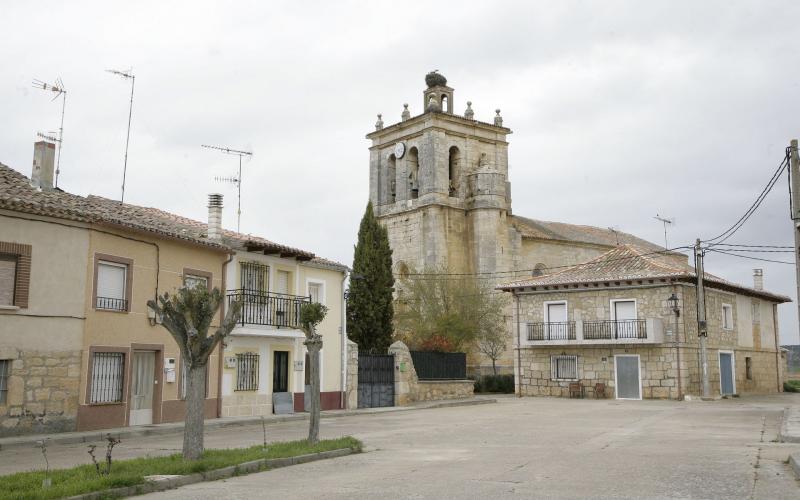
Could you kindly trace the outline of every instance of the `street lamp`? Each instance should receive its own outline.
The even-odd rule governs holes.
[[[669,306],[674,313],[674,333],[673,338],[675,346],[677,367],[676,368],[677,378],[678,400],[683,400],[681,377],[681,365],[679,343],[679,320],[680,314],[679,299],[675,293],[673,292],[667,300]]]

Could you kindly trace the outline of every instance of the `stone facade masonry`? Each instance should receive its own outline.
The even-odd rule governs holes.
[[[52,432],[63,432],[75,430],[78,402],[78,392],[80,379],[81,351],[21,351],[12,347],[0,347],[0,359],[12,360],[11,369],[9,374],[6,404],[0,406],[0,436],[9,436],[22,434]]]
[[[640,356],[642,398],[678,399],[678,376],[680,372],[681,395],[701,395],[701,373],[696,318],[696,297],[694,285],[679,283],[665,283],[648,287],[613,287],[601,286],[597,289],[550,292],[520,295],[520,330],[522,348],[515,352],[518,377],[517,389],[522,396],[568,396],[569,381],[551,379],[551,356],[564,355],[577,355],[578,377],[590,398],[597,383],[606,384],[606,397],[615,398],[615,356],[623,354]],[[783,372],[780,368],[780,354],[775,348],[776,325],[772,313],[773,305],[766,301],[714,289],[707,289],[707,306],[709,379],[713,395],[720,395],[719,352],[730,352],[734,354],[735,393],[773,393],[782,390]],[[590,345],[562,342],[558,345],[544,345],[526,341],[526,323],[545,322],[545,303],[549,301],[567,301],[567,321],[611,320],[611,301],[615,299],[635,299],[638,319],[659,320],[664,330],[662,340],[654,344],[634,344],[617,341]],[[676,329],[675,318],[666,299],[673,293],[678,296],[681,312]],[[734,324],[723,329],[722,304],[733,306]],[[754,309],[762,311],[756,323],[751,317]],[[746,311],[741,310],[742,304],[746,305]],[[680,366],[678,362],[678,349],[680,353]]]
[[[389,353],[394,355],[395,369],[395,406],[405,406],[415,402],[467,398],[474,396],[474,382],[470,380],[420,381],[417,376],[413,361],[408,348],[403,342],[397,341],[390,346]]]
[[[346,409],[358,409],[358,345],[354,342],[348,339],[347,341],[347,352],[346,375],[347,379],[346,384]]]

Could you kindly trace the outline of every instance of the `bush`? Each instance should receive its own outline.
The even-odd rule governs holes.
[[[477,393],[498,393],[511,394],[515,392],[514,381],[514,375],[510,374],[506,374],[502,375],[489,375],[479,376],[475,379],[474,392]]]
[[[787,392],[800,392],[800,380],[791,380],[784,382],[784,391]]]

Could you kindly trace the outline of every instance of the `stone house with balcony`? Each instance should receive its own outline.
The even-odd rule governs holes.
[[[514,296],[515,377],[518,394],[529,396],[568,396],[577,382],[584,393],[622,399],[662,398],[676,399],[701,394],[701,377],[696,310],[696,275],[683,254],[647,251],[633,245],[621,245],[591,260],[550,273],[501,285],[497,287]],[[776,392],[783,389],[777,323],[777,306],[791,299],[763,290],[762,274],[758,270],[753,288],[739,285],[705,273],[709,372],[713,392],[720,395]],[[678,315],[669,301],[672,296],[677,299]]]
[[[317,329],[324,339],[321,354],[321,408],[325,410],[346,408],[346,349],[344,293],[348,268],[340,263],[317,257],[313,253],[273,242],[260,237],[223,230],[221,224],[221,195],[210,195],[208,231],[212,238],[219,240],[234,251],[225,268],[225,286],[228,300],[242,300],[242,316],[239,324],[225,341],[224,360],[221,373],[222,417],[261,415],[282,411],[304,411],[309,373],[307,350],[304,345],[305,335],[300,328],[299,313],[301,305],[310,301],[322,303],[328,308],[328,313]],[[275,405],[276,399],[289,405]]]
[[[323,402],[326,408],[339,407],[345,375],[340,363],[343,322],[341,289],[346,267],[313,254],[222,229],[218,219],[210,225],[153,208],[138,206],[94,196],[76,196],[53,186],[53,145],[43,141],[35,145],[33,175],[29,178],[0,163],[0,435],[99,429],[183,420],[185,411],[184,369],[177,344],[146,305],[147,300],[185,286],[232,287],[228,297],[239,297],[244,289],[251,299],[239,336],[231,341],[232,357],[252,351],[246,345],[253,338],[251,330],[270,329],[276,343],[273,350],[285,352],[283,377],[302,410],[304,353],[297,328],[297,308],[302,301],[321,300],[332,309],[321,327],[325,341],[323,352]],[[209,358],[205,410],[206,418],[223,416],[224,385],[236,371],[225,366],[221,345]],[[262,263],[274,270],[265,296],[259,295],[258,278],[241,278],[239,270],[243,263]],[[249,365],[255,394],[259,394],[274,363],[265,359]],[[253,307],[266,299],[270,307]],[[252,413],[271,409],[270,403]],[[219,324],[219,313],[212,323],[212,328]]]

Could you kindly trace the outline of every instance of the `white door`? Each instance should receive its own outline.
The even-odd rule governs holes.
[[[553,303],[547,304],[547,335],[546,340],[563,339],[567,339],[567,304],[562,302],[563,303]]]
[[[291,310],[289,298],[280,295],[275,299],[277,303],[276,320],[277,325],[282,326],[286,326],[290,324],[290,319],[288,316]],[[288,294],[289,286],[289,272],[279,270],[276,274],[276,293],[285,295]]]
[[[133,358],[133,367],[131,391],[131,400],[130,425],[141,425],[152,424],[153,401],[155,380],[155,351],[135,351]]]
[[[615,338],[638,338],[638,323],[633,320],[637,320],[636,303],[632,300],[613,301],[614,327]]]

